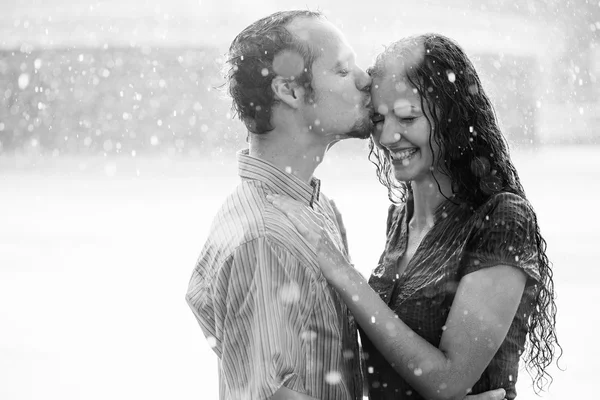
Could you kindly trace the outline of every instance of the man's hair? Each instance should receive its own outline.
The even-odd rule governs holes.
[[[306,87],[305,98],[309,98],[312,94],[312,65],[318,54],[308,42],[291,33],[285,26],[297,18],[324,18],[320,12],[296,10],[274,13],[253,23],[238,34],[231,44],[227,61],[229,69],[227,75],[229,87],[229,93],[233,100],[232,110],[245,124],[250,132],[260,134],[273,130],[271,123],[272,108],[278,102],[271,87],[272,80],[280,74],[273,67],[275,57],[285,51],[295,55],[298,62],[302,59],[303,63],[297,76],[285,77],[294,80],[297,84]]]

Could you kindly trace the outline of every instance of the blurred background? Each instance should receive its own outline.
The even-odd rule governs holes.
[[[406,35],[434,31],[458,40],[472,58],[493,101],[527,193],[536,210],[555,273],[559,310],[558,331],[565,353],[558,367],[550,368],[555,381],[543,399],[598,398],[595,382],[600,354],[591,335],[600,324],[595,308],[600,302],[598,263],[599,215],[593,211],[600,191],[600,2],[588,0],[422,0],[418,2],[379,0],[353,4],[338,0],[306,1],[266,0],[257,5],[242,1],[188,0],[3,0],[0,24],[0,399],[218,399],[216,360],[184,299],[188,280],[215,213],[224,197],[237,184],[235,151],[246,146],[245,127],[232,116],[221,73],[226,52],[233,37],[254,20],[281,9],[319,9],[346,34],[362,66],[367,67],[387,43]],[[368,161],[365,141],[349,141],[336,145],[317,171],[327,194],[334,199],[345,216],[353,261],[364,275],[371,273],[383,248],[387,197]],[[529,376],[523,370],[518,379],[519,399],[535,399]]]

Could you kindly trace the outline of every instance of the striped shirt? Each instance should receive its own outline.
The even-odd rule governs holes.
[[[332,207],[326,197],[320,193],[316,178],[309,185],[263,160],[252,157],[245,150],[237,153],[241,182],[227,198],[215,217],[207,240],[192,274],[186,299],[209,342],[219,358],[220,400],[267,399],[283,386],[322,400],[354,400],[362,398],[362,383],[355,322],[348,310],[336,293],[327,283],[319,269],[315,253],[283,214],[265,199],[268,194],[287,195],[313,208],[324,216],[325,227],[336,240],[338,247],[345,251]]]

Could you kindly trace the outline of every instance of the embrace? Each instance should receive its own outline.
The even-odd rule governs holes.
[[[527,199],[489,99],[469,58],[457,43],[437,33],[399,39],[387,47],[366,72],[355,64],[355,54],[341,32],[318,12],[284,10],[252,23],[233,40],[229,50],[227,80],[235,111],[249,131],[249,148],[237,153],[241,181],[218,211],[189,283],[186,299],[218,358],[220,399],[292,399],[346,400],[375,399],[515,399],[520,358],[527,364],[536,388],[543,389],[549,378],[547,368],[556,357],[555,306],[552,272],[534,210]],[[375,164],[379,181],[387,187],[390,201],[383,255],[367,282],[351,263],[342,218],[335,205],[321,191],[320,181],[312,175],[333,143],[350,138],[370,140],[370,160]]]

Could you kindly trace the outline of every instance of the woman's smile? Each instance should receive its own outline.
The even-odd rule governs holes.
[[[404,166],[408,166],[411,160],[419,151],[419,149],[415,147],[411,148],[407,148],[401,149],[394,151],[390,151],[390,156],[393,164],[396,165],[400,164]]]

